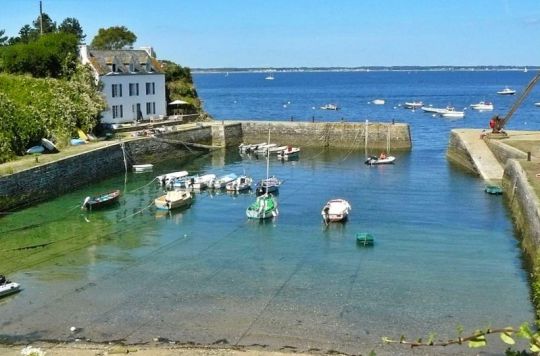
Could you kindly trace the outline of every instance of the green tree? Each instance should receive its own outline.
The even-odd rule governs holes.
[[[18,43],[22,42],[23,43],[28,43],[35,40],[39,36],[39,32],[31,27],[31,26],[27,24],[20,29],[19,33],[19,37],[14,39],[14,43]]]
[[[4,36],[5,32],[5,30],[0,30],[0,46],[6,45],[7,44],[8,36]]]
[[[64,19],[58,28],[58,31],[61,32],[74,34],[78,38],[79,42],[83,42],[86,36],[84,33],[82,28],[78,20],[75,18],[67,17],[69,18]]]
[[[75,68],[77,59],[77,47],[78,41],[76,35],[65,33],[52,33],[41,36],[36,40],[29,43],[18,43],[14,45],[5,47],[2,52],[3,69],[9,73],[30,74],[35,77],[55,77],[57,78],[70,73]]]
[[[106,29],[102,28],[98,29],[98,34],[94,37],[91,43],[91,46],[96,49],[103,49],[107,50],[116,49],[120,49],[126,46],[131,46],[136,41],[137,37],[134,33],[130,31],[124,26],[114,26]]]
[[[41,20],[40,22],[40,16],[37,17],[37,19],[33,21],[33,23],[34,29],[38,32],[36,33],[41,33],[41,21],[42,23],[43,29],[43,34],[56,32],[57,30],[56,22],[52,21],[52,20],[48,14],[44,13],[42,15],[42,21]]]

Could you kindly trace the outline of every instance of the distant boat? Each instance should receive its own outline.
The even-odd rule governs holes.
[[[339,110],[339,107],[335,104],[327,104],[325,105],[320,107],[320,109],[325,110]]]
[[[274,80],[275,79],[273,75],[271,74],[267,76],[266,75],[265,80]]]
[[[260,195],[268,193],[277,193],[282,182],[281,182],[277,177],[273,176],[259,181],[256,186],[256,195]]]
[[[502,95],[513,95],[517,92],[515,90],[508,88],[510,87],[505,87],[503,90],[497,91],[497,94]]]
[[[385,104],[385,100],[383,99],[376,99],[371,102],[375,105],[383,105]]]
[[[534,106],[540,107],[540,102],[537,102],[533,104],[536,105]]]
[[[188,175],[188,171],[179,171],[177,172],[173,172],[162,175],[157,176],[156,179],[161,185],[165,186],[170,182],[174,181],[175,179],[184,177]]]
[[[339,222],[346,221],[351,208],[350,204],[346,200],[342,199],[332,199],[326,203],[321,212],[322,218],[327,225],[330,222]]]
[[[445,108],[438,108],[430,106],[422,106],[421,108],[424,112],[437,114],[441,114],[448,111],[453,109],[453,107],[448,106]]]
[[[527,67],[524,67],[524,68],[523,72],[527,73],[528,71]]]
[[[442,112],[440,115],[444,118],[463,118],[465,115],[464,111],[457,111],[453,109],[451,110],[447,110],[446,112]]]
[[[482,111],[490,111],[494,109],[493,105],[491,102],[485,101],[480,101],[479,103],[473,104],[470,105],[471,109]]]
[[[118,201],[121,195],[120,190],[116,190],[91,197],[90,196],[86,197],[82,204],[81,209],[92,210],[105,207],[112,205]]]
[[[216,174],[206,174],[201,176],[197,176],[190,180],[188,184],[188,187],[194,189],[204,189],[208,187],[216,178]]]
[[[288,147],[280,152],[277,157],[279,159],[287,160],[288,159],[296,158],[299,156],[300,148],[296,147],[288,146]]]
[[[239,177],[234,173],[230,173],[220,177],[213,181],[210,187],[211,188],[216,189],[220,189],[225,188],[227,184],[233,181]]]
[[[192,202],[193,198],[190,192],[185,190],[176,190],[174,191],[170,191],[166,194],[159,197],[154,200],[155,205],[157,209],[164,210],[171,210],[182,207],[189,206]]]
[[[405,102],[404,104],[404,108],[409,109],[418,109],[422,107],[423,106],[423,102],[421,101],[415,101],[411,102]]]
[[[253,179],[244,175],[243,175],[241,176],[240,176],[234,180],[226,184],[226,189],[227,191],[238,192],[251,189],[251,186]]]
[[[375,165],[390,164],[394,163],[394,162],[396,158],[393,156],[387,156],[381,157],[371,156],[366,159],[364,163],[368,165]]]

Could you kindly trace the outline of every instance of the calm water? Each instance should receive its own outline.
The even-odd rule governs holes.
[[[531,73],[277,73],[274,82],[265,81],[262,74],[196,75],[197,87],[208,111],[216,118],[308,119],[315,114],[317,120],[397,120],[411,123],[414,143],[413,151],[398,154],[395,166],[368,167],[363,164],[364,152],[304,150],[299,161],[271,163],[271,173],[285,180],[279,195],[280,217],[264,223],[246,220],[245,210],[255,196],[200,193],[191,208],[169,214],[156,211],[150,203],[161,192],[155,184],[148,184],[156,174],[183,169],[195,172],[245,172],[259,179],[265,175],[266,161],[242,158],[234,150],[206,155],[185,166],[171,160],[157,164],[153,173],[126,176],[121,175],[0,219],[0,270],[24,285],[24,292],[0,301],[0,340],[71,339],[77,337],[100,341],[150,342],[154,337],[205,344],[232,344],[281,349],[364,352],[374,349],[381,355],[408,351],[380,345],[381,336],[418,338],[435,331],[441,338],[454,338],[457,324],[468,330],[482,327],[515,325],[534,319],[527,278],[508,212],[500,198],[484,194],[481,180],[453,167],[444,158],[450,127],[484,127],[490,114],[468,112],[464,120],[448,121],[395,107],[401,102],[415,99],[434,104],[462,106],[482,100],[493,100],[503,114],[513,99],[491,94],[508,84],[517,88],[530,81]],[[86,195],[119,187],[126,191],[118,207],[85,215],[76,207]],[[320,215],[321,206],[332,197],[345,197],[353,207],[348,223],[323,227]],[[508,128],[538,128],[537,112],[530,104],[528,100]],[[354,233],[371,232],[377,239],[374,248],[356,247]],[[344,108],[337,113],[311,109],[329,102],[337,102]],[[385,98],[388,104],[382,107],[366,104],[374,98]],[[68,329],[73,325],[83,329],[74,336]],[[446,349],[447,353],[465,353],[464,349]]]

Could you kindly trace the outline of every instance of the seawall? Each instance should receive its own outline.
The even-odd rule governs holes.
[[[369,148],[384,149],[388,146],[393,150],[411,149],[411,142],[409,126],[405,124],[349,123],[326,123],[243,121],[220,122],[189,124],[167,129],[157,137],[148,137],[132,138],[114,143],[105,147],[90,150],[12,174],[0,177],[0,212],[6,212],[32,205],[63,194],[93,182],[102,180],[125,171],[124,156],[129,170],[132,164],[155,162],[174,157],[181,163],[198,155],[205,154],[207,149],[185,145],[189,143],[215,147],[235,147],[244,142],[254,143],[267,141],[269,128],[271,133],[271,141],[282,145],[289,144],[305,147],[319,146],[333,148],[362,148],[367,144]]]

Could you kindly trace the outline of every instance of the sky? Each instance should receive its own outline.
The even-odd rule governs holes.
[[[80,0],[43,0],[43,10],[58,24],[67,17],[75,17],[82,25],[88,45],[99,29],[114,26],[125,26],[138,36],[134,47],[152,46],[160,59],[167,59],[192,68],[255,67],[341,67],[419,65],[510,65],[521,66],[540,65],[540,0],[302,0]],[[9,36],[16,36],[22,26],[32,23],[39,15],[39,0],[0,0],[0,30],[4,29]]]

